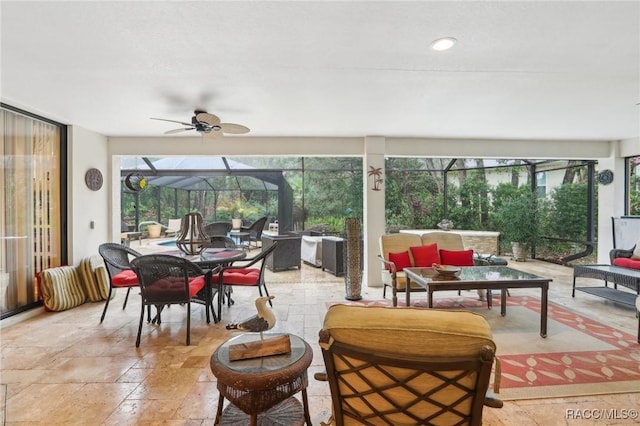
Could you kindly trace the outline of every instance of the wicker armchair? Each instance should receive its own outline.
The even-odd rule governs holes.
[[[214,222],[204,226],[204,230],[207,236],[211,237],[212,236],[226,236],[232,228],[232,222]]]
[[[429,424],[459,424],[478,425],[482,423],[483,405],[500,408],[503,404],[489,389],[490,378],[496,347],[488,324],[481,316],[468,312],[426,310],[413,308],[401,309],[339,305],[333,305],[327,313],[318,338],[326,368],[326,374],[316,374],[316,379],[326,379],[329,383],[332,398],[333,424],[339,425],[366,424],[404,425]],[[500,382],[498,374],[494,387]]]
[[[258,246],[257,242],[261,241],[261,237],[268,218],[266,216],[261,218],[260,218],[253,223],[249,226],[242,226],[240,231],[249,232],[248,242],[250,246],[252,242],[256,242],[256,247]]]

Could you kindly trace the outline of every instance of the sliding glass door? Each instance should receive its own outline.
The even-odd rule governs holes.
[[[63,250],[62,222],[65,198],[62,191],[63,175],[64,126],[36,118],[20,111],[6,108],[4,104],[0,112],[1,157],[0,174],[1,178],[0,193],[0,317],[4,318],[39,304],[39,297],[36,277],[40,271],[53,266],[60,266],[65,260]]]

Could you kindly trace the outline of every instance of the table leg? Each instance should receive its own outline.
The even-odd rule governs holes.
[[[209,272],[206,278],[208,281],[209,290],[209,294],[207,300],[207,309],[210,309],[212,314],[214,323],[218,323],[221,319],[219,315],[220,314],[220,310],[216,313],[213,303],[214,292],[213,291],[213,270],[209,270]],[[218,297],[220,297],[219,294],[218,292]]]
[[[221,277],[219,277],[218,282],[219,280],[218,287],[218,295],[217,299],[218,313],[218,321],[221,321],[222,315],[221,308],[222,310],[222,301],[224,293],[224,286],[221,281]]]
[[[306,425],[311,426],[312,426],[309,410],[307,392],[306,388],[302,390],[302,398],[304,414]]]
[[[214,426],[218,426],[220,423],[220,419],[222,415],[224,399],[224,396],[220,392],[218,403],[214,425]]]
[[[211,275],[212,273],[210,269],[205,275],[205,302],[206,320],[207,324],[210,324],[210,302],[212,295],[212,284]]]
[[[250,426],[257,426],[257,414],[251,414],[250,419]]]
[[[405,280],[405,290],[406,306],[409,307],[410,305],[410,292],[411,294],[410,288],[411,288],[410,284],[410,280],[407,276]]]
[[[506,316],[506,303],[507,293],[507,289],[503,288],[502,290],[501,288],[501,316]]]
[[[433,289],[428,286],[427,285],[428,299],[428,308],[432,308],[433,306]]]
[[[541,328],[540,333],[541,337],[546,338],[547,336],[547,320],[548,298],[548,283],[544,283],[541,287],[542,296],[541,299]]]

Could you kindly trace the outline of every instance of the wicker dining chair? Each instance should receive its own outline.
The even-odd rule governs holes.
[[[226,298],[228,306],[234,303],[231,294],[232,286],[258,287],[259,294],[269,296],[269,293],[264,278],[264,274],[268,256],[269,258],[277,247],[277,241],[272,245],[263,249],[259,254],[252,258],[238,260],[233,264],[221,267],[220,272],[212,276],[213,283],[218,285],[219,297]],[[272,306],[271,299],[268,303]]]
[[[126,288],[127,290],[123,305],[124,310],[126,307],[131,288],[139,286],[137,275],[131,268],[131,259],[141,256],[141,254],[127,246],[115,243],[104,243],[99,246],[98,251],[106,266],[110,282],[109,291],[100,320],[100,324],[104,320],[114,289],[122,288]]]
[[[165,254],[143,255],[132,260],[131,264],[139,279],[142,299],[141,313],[136,343],[137,348],[140,344],[145,306],[155,306],[158,311],[152,322],[161,325],[161,314],[165,306],[175,304],[184,305],[188,308],[186,314],[187,320],[186,345],[190,345],[190,329],[191,301],[197,301],[204,304],[207,311],[207,321],[209,317],[209,309],[213,310],[212,295],[208,294],[203,297],[203,292],[207,293],[206,282],[206,271],[202,270],[199,266],[185,258]]]

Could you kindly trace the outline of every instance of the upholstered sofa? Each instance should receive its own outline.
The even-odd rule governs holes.
[[[473,250],[465,250],[462,238],[459,234],[443,231],[426,233],[422,235],[403,233],[382,235],[379,240],[380,253],[378,257],[382,264],[381,274],[383,283],[383,297],[386,297],[386,290],[389,286],[392,290],[392,296],[393,306],[397,306],[397,292],[404,292],[406,287],[406,279],[403,269],[407,267],[431,266],[434,262],[448,265],[463,266],[486,265],[486,261],[474,257]],[[423,287],[412,283],[410,291],[426,291]],[[484,298],[485,292],[479,289],[478,293],[481,299]]]
[[[610,250],[610,260],[612,265],[631,269],[640,270],[640,249],[637,254],[633,254],[636,250],[637,245],[636,245],[630,249],[614,249]]]

